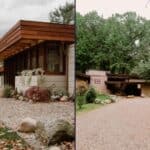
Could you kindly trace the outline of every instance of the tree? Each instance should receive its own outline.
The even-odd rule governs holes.
[[[127,74],[131,73],[133,68],[138,65],[139,61],[144,59],[148,60],[148,54],[150,47],[150,21],[147,20],[139,16],[133,12],[128,12],[122,15],[118,14],[113,15],[109,18],[105,19],[97,14],[97,12],[90,12],[83,16],[77,12],[77,20],[76,24],[77,28],[77,35],[76,58],[76,69],[83,72],[88,69],[110,70],[111,72],[116,73]],[[140,44],[138,46],[134,43],[138,40]]]
[[[84,16],[83,16],[79,13],[77,13],[76,22],[77,40],[76,45],[77,49],[76,52],[76,66],[77,70],[79,70],[83,72],[87,69],[91,68],[94,64],[95,65],[93,61],[94,61],[95,52],[97,43],[98,43],[97,35],[98,28],[99,28],[101,23],[101,19],[98,15],[97,12],[94,11],[89,13]]]
[[[53,11],[49,13],[49,16],[50,22],[54,23],[69,24],[74,24],[74,13],[75,9],[74,8],[74,4],[72,3],[65,2],[67,3],[63,6],[59,6],[59,8],[57,8]]]
[[[137,75],[142,78],[148,80],[150,80],[150,60],[146,61],[140,61],[136,67],[132,70],[132,73]]]

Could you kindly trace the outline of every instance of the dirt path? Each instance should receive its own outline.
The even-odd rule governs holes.
[[[79,150],[150,150],[150,98],[135,98],[133,99],[120,101],[116,103],[108,105],[90,112],[77,116],[77,122],[76,120],[77,125],[76,144],[76,149]]]

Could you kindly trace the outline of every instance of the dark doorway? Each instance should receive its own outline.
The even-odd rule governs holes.
[[[139,86],[136,84],[128,84],[125,88],[125,94],[128,95],[141,96],[141,89],[137,87]]]
[[[12,57],[8,58],[4,61],[4,66],[5,70],[4,75],[4,83],[5,85],[9,85],[15,87],[15,76],[19,74],[22,70],[27,69],[27,53],[25,52],[21,52],[23,53],[20,53]]]

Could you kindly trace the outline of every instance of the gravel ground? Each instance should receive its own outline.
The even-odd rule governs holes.
[[[87,113],[82,114],[78,116],[76,121],[77,125],[76,142],[76,149],[79,150],[150,150],[150,98],[128,98],[128,100],[122,100],[116,103],[110,104],[100,108]]]
[[[7,126],[12,128],[15,129],[16,129],[19,124],[21,120],[27,117],[30,117],[37,120],[42,122],[46,125],[50,124],[48,123],[57,119],[65,119],[69,121],[70,123],[74,123],[74,104],[70,102],[66,102],[48,103],[34,103],[34,104],[27,102],[19,101],[12,99],[2,99],[1,97],[0,102],[0,107],[1,105],[0,112],[0,120],[4,121]],[[26,141],[37,149],[42,149],[43,146],[36,140],[34,134],[27,134],[19,133],[19,135],[23,137]],[[43,148],[44,150],[46,149],[44,148]]]

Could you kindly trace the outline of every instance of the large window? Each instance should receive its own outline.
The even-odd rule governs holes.
[[[46,55],[47,59],[47,71],[51,73],[64,73],[65,70],[63,69],[65,69],[64,66],[65,61],[63,51],[63,46],[61,46],[57,44],[52,44],[48,46],[47,49],[47,57]]]
[[[65,74],[66,62],[66,52],[63,44],[57,43],[45,42],[30,48],[23,52],[16,55],[15,58],[16,63],[17,61],[16,72],[18,73],[22,71],[22,70],[29,69],[42,68],[45,72],[45,74]]]

